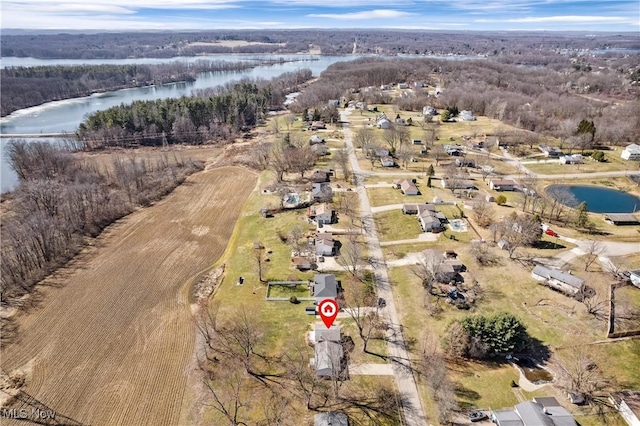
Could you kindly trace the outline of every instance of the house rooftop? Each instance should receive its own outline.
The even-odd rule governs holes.
[[[556,269],[548,268],[542,265],[538,265],[533,269],[532,273],[536,275],[544,277],[548,279],[553,279],[557,280],[577,289],[581,289],[584,284],[584,280],[578,277],[566,272]]]
[[[334,274],[316,274],[314,277],[314,297],[320,297],[333,298],[337,297],[337,288],[338,290],[337,282]]]
[[[328,330],[323,323],[315,323],[314,332],[314,340],[316,343],[322,341],[326,341],[341,342],[341,333],[340,326],[334,323]]]
[[[605,214],[605,220],[609,220],[615,224],[617,223],[626,224],[633,224],[640,223],[637,217],[633,214],[615,213],[615,214],[611,213],[609,214]]]

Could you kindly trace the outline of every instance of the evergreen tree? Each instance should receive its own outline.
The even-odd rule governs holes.
[[[583,201],[583,202],[578,205],[576,209],[577,211],[575,222],[576,226],[580,228],[585,228],[589,221],[588,211],[588,207],[587,203]]]

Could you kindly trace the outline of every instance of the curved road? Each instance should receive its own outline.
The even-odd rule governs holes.
[[[384,298],[387,303],[382,313],[387,317],[390,327],[388,334],[388,352],[392,361],[393,371],[399,391],[403,397],[403,408],[406,426],[427,426],[427,421],[424,412],[403,336],[402,329],[396,309],[386,266],[382,252],[367,193],[364,184],[364,174],[359,165],[352,141],[352,137],[347,118],[350,112],[344,110],[341,114],[341,120],[344,124],[344,138],[356,184],[356,191],[359,196],[361,213],[364,225],[365,237],[369,250],[370,256],[375,265],[379,265],[374,270],[374,279],[378,292],[378,296]]]

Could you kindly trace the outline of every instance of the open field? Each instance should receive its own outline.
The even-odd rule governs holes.
[[[27,370],[27,380],[23,390],[59,413],[85,424],[165,425],[184,423],[193,410],[185,396],[189,367],[193,355],[195,334],[188,302],[188,285],[193,277],[213,263],[223,252],[248,194],[255,187],[255,174],[238,167],[226,167],[195,174],[166,198],[154,206],[132,214],[108,228],[93,245],[42,285],[41,304],[17,320],[20,327],[19,339],[2,349],[2,368],[8,372],[18,369]]]
[[[399,209],[374,214],[374,218],[379,235],[380,241],[386,241],[410,239],[417,238],[422,232],[420,225],[417,219],[416,215],[406,215]]]

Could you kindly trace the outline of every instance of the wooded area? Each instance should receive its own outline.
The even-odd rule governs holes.
[[[239,61],[235,62],[223,61],[200,60],[193,62],[176,61],[164,64],[146,65],[101,65],[12,67],[2,69],[0,73],[2,80],[2,97],[0,101],[0,115],[4,116],[20,109],[38,105],[47,102],[84,96],[103,91],[163,84],[181,81],[194,81],[199,73],[247,69],[266,64],[281,62],[280,60],[265,60],[259,61]]]
[[[576,52],[581,49],[606,49],[613,48],[640,49],[640,43],[634,34],[604,34],[592,35],[577,33],[524,32],[518,33],[464,32],[451,31],[441,32],[420,30],[410,31],[399,31],[380,29],[326,29],[301,29],[297,30],[226,30],[191,32],[142,32],[85,34],[69,33],[63,34],[47,33],[18,35],[2,33],[1,55],[23,57],[97,59],[112,58],[193,56],[210,53],[289,53],[308,52],[311,46],[326,55],[353,53],[353,42],[357,39],[357,54],[423,54],[508,56],[525,57],[532,53],[557,54],[560,49],[568,49]],[[230,47],[215,42],[241,40],[260,44],[252,44]]]
[[[94,163],[83,162],[64,149],[49,143],[29,143],[19,140],[11,140],[7,146],[7,161],[19,176],[21,183],[12,196],[8,211],[3,212],[1,251],[0,303],[5,304],[30,291],[37,282],[78,253],[84,242],[84,238],[96,236],[108,225],[131,212],[138,206],[146,206],[170,192],[190,174],[203,168],[202,162],[175,156],[165,156],[155,161],[130,159],[115,157],[109,172],[100,171]]]

